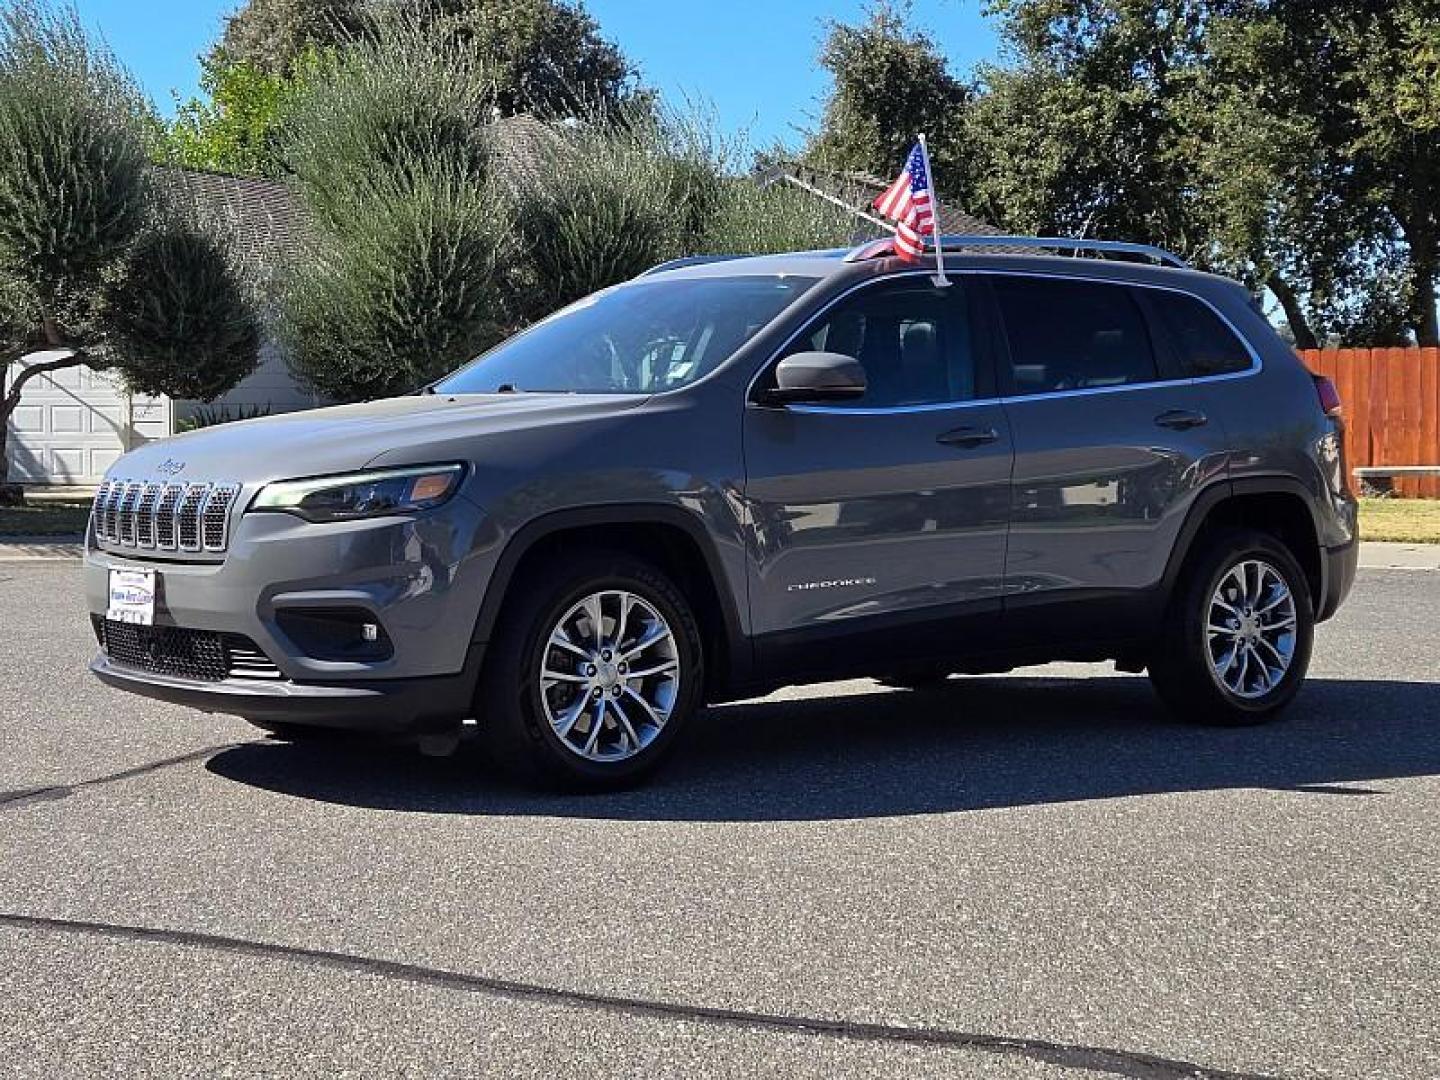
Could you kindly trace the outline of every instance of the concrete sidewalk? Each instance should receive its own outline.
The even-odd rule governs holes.
[[[1440,544],[1414,544],[1387,542],[1366,542],[1361,545],[1359,566],[1364,569],[1440,571]],[[63,537],[19,537],[0,540],[0,562],[22,562],[79,559],[83,553],[83,536]]]

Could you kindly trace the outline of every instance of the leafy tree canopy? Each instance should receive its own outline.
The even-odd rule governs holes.
[[[231,266],[223,242],[160,198],[146,155],[150,109],[112,54],[87,39],[72,9],[56,12],[29,0],[0,7],[0,335],[0,376],[8,375],[14,362],[39,348],[53,351],[47,359],[18,369],[0,390],[0,483],[7,473],[2,433],[26,382],[49,371],[81,364],[117,368],[132,386],[179,395],[215,396],[254,367],[259,329],[240,274]]]
[[[864,22],[857,26],[831,21],[818,59],[835,83],[823,111],[820,129],[805,152],[817,165],[889,178],[904,159],[919,132],[930,142],[933,167],[946,178],[947,191],[956,192],[968,185],[963,120],[970,93],[969,87],[951,74],[933,39],[908,24],[908,7],[880,1],[869,8]]]

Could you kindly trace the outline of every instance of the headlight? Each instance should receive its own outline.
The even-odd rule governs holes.
[[[261,490],[250,507],[251,511],[287,512],[313,522],[332,522],[395,514],[411,513],[436,507],[447,501],[459,486],[464,466],[457,464],[390,469],[274,483]]]

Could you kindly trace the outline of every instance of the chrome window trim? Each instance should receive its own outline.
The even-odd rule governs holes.
[[[1006,395],[921,405],[878,407],[853,407],[797,404],[767,406],[753,399],[755,384],[807,329],[825,316],[837,305],[860,290],[904,278],[934,276],[931,269],[909,270],[885,275],[856,283],[833,298],[779,345],[758,369],[746,387],[745,407],[774,408],[797,413],[863,415],[902,414],[984,404],[1011,404],[1064,397],[1084,396],[1150,389],[1180,384],[1193,385],[1251,377],[1264,369],[1260,354],[1248,339],[1228,317],[1206,298],[1186,289],[1159,283],[1129,281],[1085,274],[1061,274],[1032,271],[973,267],[946,271],[952,276],[1004,276],[1073,281],[1149,289],[1176,293],[1200,302],[1214,314],[1240,342],[1251,358],[1251,367],[1242,371],[1175,379],[1164,379],[1106,387],[1083,388],[1018,395]]]
[[[799,404],[793,404],[784,406],[788,411],[805,414],[866,415],[883,415],[936,412],[981,406],[993,406],[1003,402],[1004,398],[994,397],[986,397],[928,404],[881,407],[853,407]]]

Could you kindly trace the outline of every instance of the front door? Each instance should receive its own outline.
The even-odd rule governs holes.
[[[839,301],[798,334],[780,355],[806,350],[838,352],[858,358],[867,375],[866,395],[844,404],[771,406],[752,400],[745,412],[746,501],[751,527],[751,610],[759,663],[797,678],[872,663],[877,670],[896,660],[915,661],[961,653],[982,644],[997,626],[1003,580],[1012,450],[1005,411],[995,398],[992,367],[977,331],[979,305],[963,280],[941,290],[918,273],[867,285]],[[757,381],[753,395],[774,381],[767,369]]]

